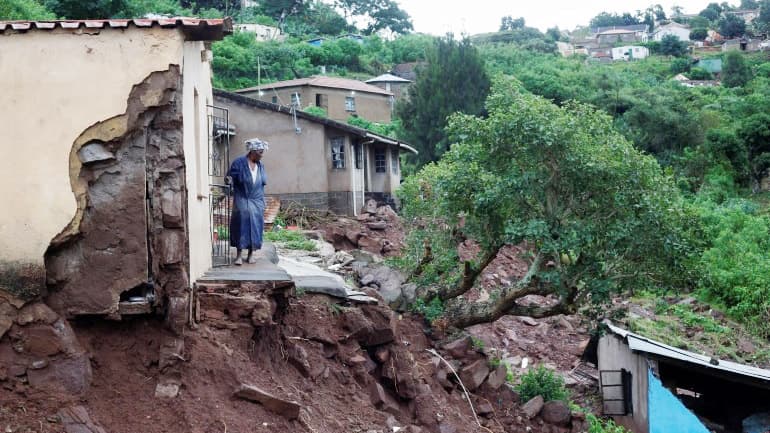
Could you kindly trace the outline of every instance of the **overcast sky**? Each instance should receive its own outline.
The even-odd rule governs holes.
[[[699,13],[711,0],[679,0],[675,1],[663,0],[582,0],[451,0],[397,0],[401,7],[412,17],[415,31],[437,35],[442,35],[450,31],[457,34],[464,33],[473,34],[497,31],[502,17],[510,14],[513,18],[524,17],[528,26],[536,27],[543,31],[550,27],[557,26],[561,29],[571,30],[578,25],[587,25],[590,19],[602,11],[620,13],[646,9],[651,4],[661,4],[666,12],[670,14],[671,7],[675,5],[681,6],[685,13]],[[732,0],[731,4],[739,4],[739,0]]]

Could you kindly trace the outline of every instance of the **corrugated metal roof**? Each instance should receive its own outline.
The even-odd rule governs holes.
[[[387,73],[368,80],[365,82],[368,83],[391,82],[408,83],[412,81],[401,77],[396,76],[392,74]]]
[[[131,26],[139,28],[149,28],[156,26],[163,28],[181,28],[190,40],[217,40],[232,32],[232,22],[230,18],[218,19],[203,19],[183,17],[174,17],[172,18],[130,19],[69,20],[35,21],[0,21],[0,33],[12,32],[17,33],[24,33],[37,30],[50,31],[58,28],[70,30],[82,29],[125,29]]]
[[[770,370],[763,369],[733,362],[724,360],[716,360],[716,365],[712,363],[712,357],[684,350],[655,341],[615,326],[608,322],[604,322],[613,333],[622,337],[626,340],[630,349],[634,351],[648,353],[661,357],[693,364],[711,369],[724,371],[725,372],[750,377],[766,381],[770,381]]]
[[[318,76],[296,79],[276,82],[254,87],[237,90],[234,93],[242,93],[251,92],[259,90],[274,89],[292,87],[311,86],[333,88],[356,91],[380,94],[390,96],[394,95],[391,92],[375,86],[367,84],[361,81],[336,77]]]

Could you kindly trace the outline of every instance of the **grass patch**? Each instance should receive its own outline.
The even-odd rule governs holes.
[[[741,363],[756,363],[764,365],[770,362],[770,347],[761,339],[754,337],[743,327],[732,320],[715,318],[710,311],[717,306],[696,302],[692,304],[672,304],[661,294],[643,292],[630,301],[655,315],[651,317],[629,317],[627,324],[630,331],[675,347]],[[751,354],[739,351],[738,342],[743,339],[750,341],[757,349]],[[670,298],[671,302],[677,298]]]
[[[293,230],[278,230],[276,231],[270,231],[265,233],[265,239],[272,242],[281,243],[284,248],[295,250],[316,251],[318,246],[311,240],[306,238],[301,232]]]

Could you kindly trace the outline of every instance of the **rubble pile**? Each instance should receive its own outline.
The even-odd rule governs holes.
[[[355,219],[340,217],[333,222],[324,226],[324,238],[334,245],[336,250],[348,251],[358,249],[386,257],[398,255],[403,247],[404,235],[400,220],[395,211],[388,205],[377,207],[376,201],[368,200],[366,205]]]

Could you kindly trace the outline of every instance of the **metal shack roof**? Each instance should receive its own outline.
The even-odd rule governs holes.
[[[620,336],[625,339],[629,347],[633,351],[646,353],[661,357],[697,365],[706,368],[762,380],[770,382],[770,370],[763,369],[733,362],[719,359],[716,365],[711,363],[712,357],[684,350],[655,341],[615,326],[608,322],[605,322],[609,329],[615,334]]]
[[[125,29],[130,27],[143,28],[151,28],[156,26],[162,28],[180,28],[185,35],[186,40],[220,40],[226,35],[232,33],[232,22],[231,18],[217,19],[203,19],[183,17],[174,17],[170,18],[122,19],[74,20],[30,21],[0,21],[0,34],[6,33],[11,34],[22,34],[32,31],[51,31],[57,29],[74,30]]]

